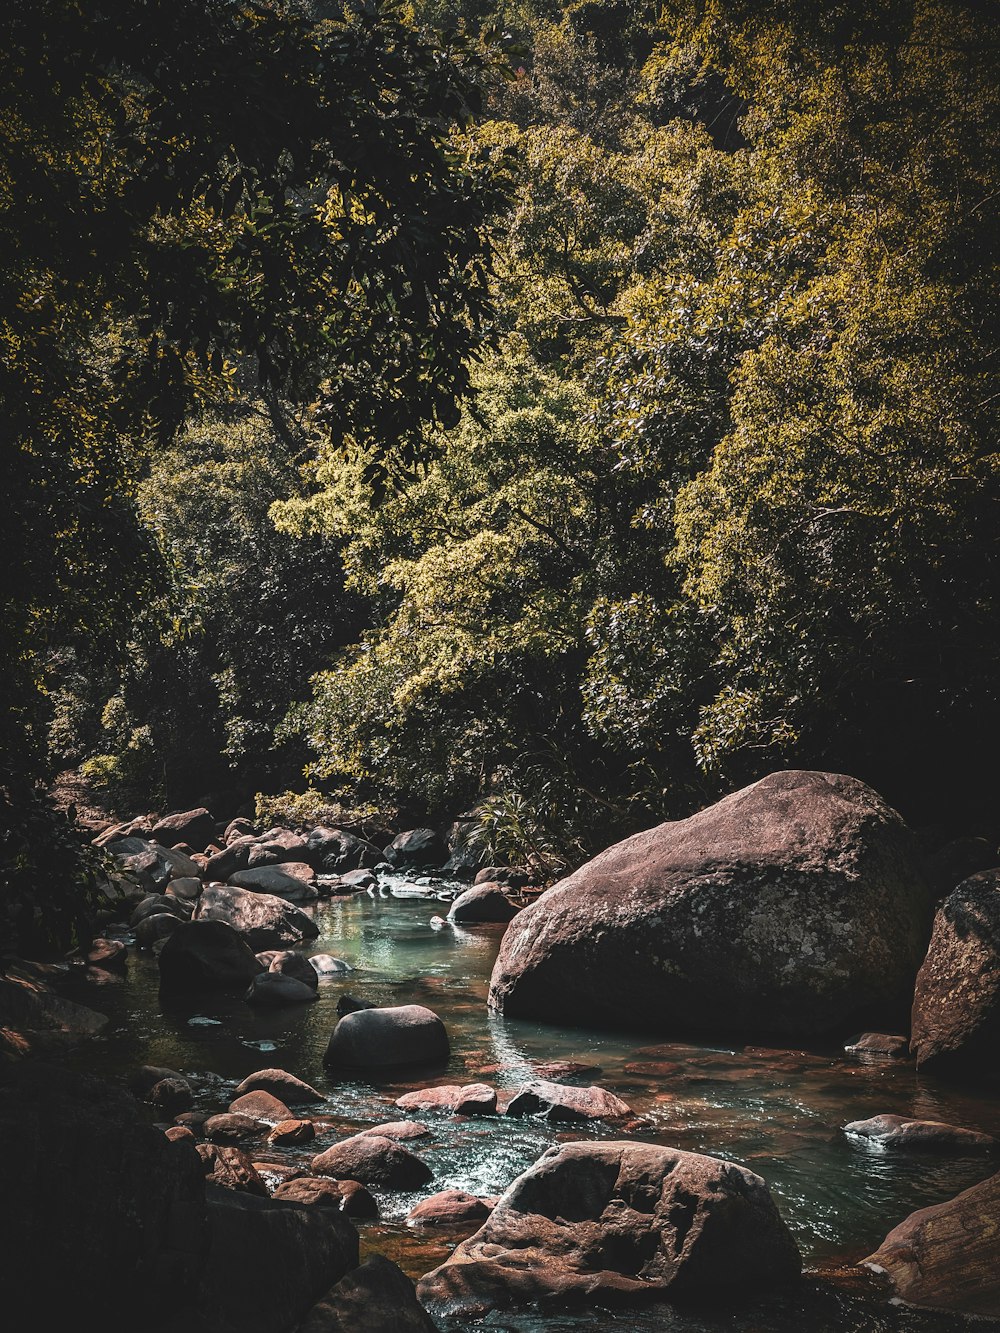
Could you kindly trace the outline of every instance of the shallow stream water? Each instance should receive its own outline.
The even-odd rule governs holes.
[[[463,887],[384,877],[378,894],[324,901],[311,908],[321,932],[305,952],[335,954],[356,969],[347,975],[320,979],[320,1002],[273,1011],[259,1011],[230,996],[198,997],[197,1002],[161,1005],[155,957],[131,948],[127,980],[115,986],[80,983],[79,998],[110,1016],[107,1033],[74,1054],[79,1066],[119,1080],[138,1063],[170,1067],[191,1078],[199,1110],[224,1111],[239,1081],[261,1067],[281,1066],[328,1095],[310,1114],[329,1119],[314,1145],[250,1154],[301,1165],[347,1132],[403,1117],[392,1102],[405,1091],[439,1083],[487,1082],[500,1089],[515,1088],[553,1062],[572,1062],[589,1068],[561,1081],[600,1085],[624,1098],[644,1124],[630,1136],[741,1162],[766,1179],[812,1274],[856,1262],[874,1250],[888,1230],[915,1209],[942,1201],[998,1170],[992,1159],[895,1155],[865,1147],[841,1133],[841,1124],[890,1111],[1000,1133],[998,1099],[917,1076],[909,1061],[862,1062],[843,1052],[843,1041],[801,1050],[747,1045],[674,1043],[648,1033],[559,1028],[491,1015],[484,1001],[503,926],[435,927],[430,921],[448,910],[437,894]],[[532,1118],[459,1118],[431,1113],[417,1115],[432,1135],[408,1145],[433,1168],[434,1181],[417,1194],[377,1193],[382,1219],[360,1225],[363,1252],[385,1252],[415,1279],[442,1261],[462,1236],[406,1226],[405,1215],[418,1199],[447,1187],[498,1195],[554,1141],[621,1136],[620,1127],[565,1128]],[[1000,1329],[1000,1321],[967,1321],[863,1298],[850,1286],[811,1277],[798,1293],[711,1311],[585,1312],[571,1315],[500,1315],[446,1326],[454,1330],[492,1329],[518,1333],[568,1333],[583,1330],[770,1333],[903,1330]],[[338,1078],[324,1071],[323,1056],[343,991],[379,1004],[422,1003],[439,1013],[449,1032],[452,1056],[446,1067],[383,1077]]]

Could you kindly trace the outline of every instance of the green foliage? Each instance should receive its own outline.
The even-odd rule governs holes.
[[[303,792],[287,791],[270,796],[260,793],[256,793],[255,804],[257,822],[263,828],[279,826],[300,830],[312,829],[319,826],[352,830],[362,830],[367,826],[391,818],[392,812],[377,809],[370,805],[346,805],[311,786]]]
[[[71,945],[88,944],[93,934],[93,918],[101,900],[100,887],[107,867],[105,854],[93,848],[75,822],[75,810],[59,811],[44,791],[34,786],[0,785],[0,827],[5,832],[0,847],[0,932],[4,951],[30,958],[48,957]]]

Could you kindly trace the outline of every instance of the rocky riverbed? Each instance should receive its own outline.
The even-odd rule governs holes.
[[[207,863],[218,851],[165,848],[150,825],[117,833],[146,844],[118,849],[136,884],[119,888],[103,944],[61,971],[21,970],[20,989],[49,986],[105,1023],[53,1006],[48,1034],[28,1001],[20,1009],[26,1044],[50,1056],[80,1019],[86,1038],[60,1057],[63,1074],[97,1077],[84,1091],[22,1074],[30,1059],[5,1067],[0,1109],[11,1140],[26,1142],[25,1174],[9,1173],[33,1254],[79,1242],[78,1282],[86,1282],[88,1209],[114,1213],[98,1168],[114,1157],[98,1126],[113,1126],[112,1141],[169,1142],[187,1161],[147,1173],[173,1209],[171,1225],[145,1220],[191,1310],[211,1311],[216,1327],[253,1327],[389,1329],[387,1304],[409,1308],[407,1328],[428,1328],[408,1277],[439,1328],[568,1329],[956,1329],[965,1310],[996,1314],[993,1183],[1000,1108],[988,1085],[917,1070],[904,1033],[867,1033],[842,1026],[794,1039],[664,1031],[679,1024],[635,1008],[634,1023],[589,1007],[554,1024],[489,1011],[486,993],[508,966],[511,932],[547,905],[501,874],[471,896],[472,924],[455,919],[468,885],[425,865],[376,864],[323,868],[318,854],[341,856],[348,841],[281,831],[228,830],[258,863],[231,870],[227,893],[206,896]],[[111,1229],[100,1234],[108,1279],[143,1302],[126,1328],[151,1328],[160,1270],[124,1271],[137,1257]],[[201,980],[174,968],[194,916],[225,942],[222,951],[193,950]],[[299,864],[285,898],[232,883],[238,873]],[[90,1166],[74,1161],[59,1128],[70,1114],[94,1131]],[[293,1293],[274,1275],[288,1246],[328,1257],[297,1269]],[[930,935],[932,889],[918,883],[914,901]],[[163,1245],[183,1204],[185,1244]],[[224,955],[227,981],[206,988],[205,975]],[[895,858],[907,855],[905,830],[889,824]],[[424,861],[448,851],[411,837]],[[476,921],[491,895],[499,922]],[[900,1283],[911,1299],[945,1312],[899,1304]],[[143,923],[166,915],[177,924],[144,931]],[[274,979],[276,1002],[261,999],[263,979]],[[332,1227],[301,1220],[319,1210]]]

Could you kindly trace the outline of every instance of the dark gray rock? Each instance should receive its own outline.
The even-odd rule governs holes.
[[[375,1255],[354,1271],[349,1273],[317,1303],[302,1322],[297,1333],[435,1333],[436,1326],[418,1301],[413,1282],[391,1261],[380,1255]]]
[[[295,905],[275,895],[252,891],[229,885],[207,884],[198,903],[196,919],[202,922],[224,922],[239,932],[254,952],[270,949],[282,949],[301,944],[316,937],[319,932],[315,922]]]
[[[262,969],[246,940],[231,925],[219,920],[200,919],[183,923],[167,939],[159,956],[160,981],[163,987],[178,990],[223,989],[242,992]]]
[[[370,1067],[444,1063],[449,1056],[450,1048],[446,1030],[439,1017],[428,1008],[418,1004],[361,1010],[349,1013],[340,1019],[331,1035],[325,1056],[326,1065],[333,1067]]]
[[[150,832],[150,839],[159,843],[168,848],[172,848],[180,844],[188,844],[198,850],[202,850],[215,837],[215,822],[208,809],[198,808],[192,810],[170,814],[154,824]]]
[[[446,842],[436,830],[428,828],[422,828],[399,833],[384,850],[384,857],[395,869],[441,868],[450,856]]]

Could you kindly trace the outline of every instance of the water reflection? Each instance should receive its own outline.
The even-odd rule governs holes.
[[[585,1067],[564,1081],[597,1082],[624,1098],[643,1120],[633,1136],[743,1162],[768,1180],[809,1266],[851,1263],[873,1250],[886,1231],[915,1208],[943,1200],[992,1173],[995,1161],[878,1153],[840,1133],[841,1124],[885,1111],[938,1119],[1000,1135],[1000,1107],[989,1097],[917,1077],[908,1061],[862,1062],[844,1055],[841,1044],[794,1050],[747,1045],[654,1041],[647,1035],[551,1027],[490,1015],[485,1006],[488,979],[504,927],[435,928],[430,920],[441,912],[436,889],[420,885],[431,897],[357,896],[316,905],[320,934],[308,952],[333,954],[352,964],[353,973],[320,977],[318,1003],[279,1010],[255,1010],[234,996],[160,997],[155,959],[132,951],[126,985],[88,988],[80,997],[112,1018],[106,1036],[74,1055],[79,1064],[119,1078],[138,1062],[172,1067],[194,1079],[199,1110],[224,1110],[237,1081],[266,1064],[288,1069],[327,1095],[316,1113],[330,1117],[319,1148],[356,1129],[399,1117],[394,1098],[429,1083],[486,1080],[500,1089],[512,1088],[553,1064]],[[622,1132],[599,1125],[565,1130],[536,1119],[468,1119],[421,1113],[433,1135],[417,1147],[436,1173],[433,1184],[419,1195],[381,1195],[382,1222],[366,1227],[365,1247],[390,1253],[415,1277],[441,1261],[454,1239],[414,1234],[402,1221],[417,1197],[451,1186],[480,1194],[499,1193],[558,1138],[605,1137]],[[690,1316],[667,1310],[628,1316],[586,1312],[566,1318],[505,1317],[457,1327],[534,1333],[607,1328],[642,1330],[787,1329],[934,1330],[958,1326],[954,1318],[885,1310],[875,1316],[863,1300],[824,1290],[809,1294],[808,1308],[771,1303],[753,1312]],[[377,1004],[424,1003],[441,1014],[453,1045],[450,1063],[439,1071],[386,1071],[366,1077],[334,1077],[322,1065],[339,998],[345,991]],[[315,1148],[284,1150],[290,1163],[307,1164]]]

